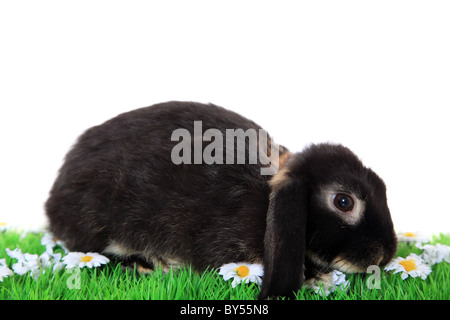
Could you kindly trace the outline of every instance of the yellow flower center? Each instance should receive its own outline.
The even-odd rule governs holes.
[[[248,276],[250,271],[248,267],[244,265],[240,266],[235,270],[238,276],[242,278],[246,277]]]
[[[8,224],[5,222],[0,222],[0,226],[5,226]]]
[[[403,266],[407,272],[414,271],[412,270],[417,270],[417,268],[414,260],[412,259],[408,259],[410,260],[404,260],[399,262],[399,264]]]
[[[416,237],[416,234],[412,232],[407,232],[403,234],[405,235],[403,236],[408,237]]]
[[[90,262],[93,258],[92,256],[86,255],[85,257],[84,255],[81,259],[82,262]]]

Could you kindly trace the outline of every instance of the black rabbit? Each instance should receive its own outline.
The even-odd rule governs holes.
[[[97,251],[124,261],[134,261],[145,267],[160,265],[165,268],[189,264],[200,270],[210,267],[217,268],[229,262],[263,263],[265,269],[259,299],[275,296],[291,296],[308,279],[319,278],[335,269],[348,272],[365,272],[368,266],[388,262],[394,255],[397,243],[386,199],[386,189],[382,180],[370,169],[366,168],[350,150],[340,145],[328,144],[311,145],[299,153],[290,153],[286,148],[276,145],[257,124],[235,113],[217,106],[188,102],[168,102],[124,113],[85,132],[69,152],[51,191],[46,206],[51,231],[73,251]],[[273,169],[268,175],[262,169]]]

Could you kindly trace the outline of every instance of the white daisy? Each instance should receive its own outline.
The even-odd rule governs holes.
[[[346,291],[347,290],[348,290],[350,282],[346,278],[345,274],[337,270],[334,270],[333,273],[333,287],[331,288],[331,292],[333,292],[338,288],[340,288]]]
[[[21,276],[26,274],[26,273],[30,272],[30,276],[34,277],[36,280],[39,276],[39,274],[40,270],[38,265],[37,264],[37,260],[27,261],[25,260],[19,260],[19,261],[13,264],[12,266],[13,272]],[[37,255],[36,258],[37,259]]]
[[[386,265],[385,270],[388,271],[394,270],[394,274],[400,272],[402,272],[401,278],[404,280],[409,276],[414,277],[419,277],[423,280],[425,280],[427,276],[431,273],[431,269],[418,255],[414,254],[410,254],[409,256],[405,258],[399,257],[394,259],[393,261]]]
[[[15,250],[9,250],[11,249],[7,248],[5,250],[8,256],[14,259],[20,260],[18,259],[24,259],[24,258],[23,254],[19,248],[13,249]]]
[[[64,266],[61,260],[61,254],[59,253],[55,253],[54,254],[52,250],[50,252],[48,251],[45,252],[39,256],[39,264],[42,269],[43,269],[43,273],[45,273],[45,269],[50,268],[52,268],[53,273],[60,270],[64,268]]]
[[[440,263],[445,260],[445,261],[450,263],[450,246],[442,245],[443,244],[430,245],[426,245],[418,247],[423,250],[424,250],[420,255],[420,256],[424,261],[425,263],[429,265],[433,265],[437,263]]]
[[[109,259],[106,257],[97,253],[87,252],[89,253],[75,252],[71,252],[63,258],[63,262],[66,266],[66,268],[70,269],[75,267],[79,267],[81,268],[86,266],[89,268],[98,267],[109,262]]]
[[[3,278],[14,275],[13,274],[13,273],[9,268],[6,263],[6,260],[4,259],[0,259],[0,282],[3,282]]]
[[[338,288],[342,290],[347,291],[349,287],[349,280],[346,280],[345,274],[337,270],[333,270],[329,277],[329,281],[319,282],[314,281],[313,283],[309,283],[305,284],[308,288],[314,290],[315,293],[321,296],[327,296],[331,293],[337,290]]]
[[[420,232],[405,232],[397,234],[397,238],[399,242],[403,242],[413,244],[411,243],[415,243],[417,247],[418,246],[425,242],[425,243],[430,241],[430,238]]]
[[[29,272],[32,277],[36,280],[40,275],[39,256],[36,254],[22,253],[20,249],[16,248],[15,250],[11,250],[8,248],[6,248],[7,255],[18,261],[12,265],[13,272],[19,275],[23,275]]]
[[[6,222],[0,221],[0,232],[6,231],[8,228],[8,224]]]
[[[219,271],[219,274],[223,276],[224,280],[226,281],[233,278],[233,282],[231,284],[233,288],[238,284],[242,282],[245,283],[254,282],[260,285],[262,281],[261,278],[263,275],[263,266],[260,264],[236,263],[230,263],[222,266]]]
[[[63,241],[59,239],[52,234],[48,232],[46,232],[41,239],[41,244],[46,247],[46,251],[50,251],[50,249],[53,250],[56,246],[60,246],[66,253],[68,251]]]
[[[39,256],[39,264],[44,270],[45,272],[45,269],[51,267],[52,265],[52,261],[51,263],[52,257],[47,251],[45,252]]]

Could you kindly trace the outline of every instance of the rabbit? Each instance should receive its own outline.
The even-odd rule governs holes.
[[[347,148],[339,144],[323,143],[307,145],[302,152],[291,152],[285,147],[277,145],[270,136],[265,140],[258,136],[257,141],[249,136],[236,137],[236,141],[220,141],[219,132],[225,137],[230,129],[241,129],[247,132],[265,132],[256,123],[236,113],[212,104],[172,101],[127,112],[85,131],[67,154],[45,204],[50,231],[72,251],[99,252],[125,263],[136,263],[138,269],[145,270],[160,266],[166,270],[188,264],[199,271],[218,267],[231,262],[263,263],[264,273],[258,298],[263,299],[281,296],[292,297],[303,285],[324,277],[335,269],[345,272],[365,272],[369,265],[387,264],[396,252],[397,242],[387,202],[385,184],[378,175],[368,168]],[[255,162],[238,163],[238,155],[227,157],[235,143],[245,147],[244,151],[265,150],[276,169],[272,174],[261,174],[261,168],[270,166],[262,157]],[[194,149],[206,150],[210,142],[225,147],[216,149],[215,162],[208,161],[190,148],[180,148],[180,144],[190,142]],[[184,142],[174,132],[189,134]],[[196,132],[195,124],[201,124],[202,133]],[[220,161],[220,156],[234,161]],[[207,132],[215,134],[214,142]]]

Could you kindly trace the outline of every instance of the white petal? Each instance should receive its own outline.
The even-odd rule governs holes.
[[[63,263],[66,265],[66,268],[70,269],[80,265],[82,263],[81,260],[81,259],[84,254],[79,252],[70,252],[70,253],[62,258]]]
[[[52,256],[55,262],[60,262],[61,260],[61,253],[54,253],[56,254],[52,254]]]
[[[449,263],[450,263],[450,251],[444,258],[445,261]]]
[[[224,275],[232,271],[237,268],[237,264],[235,263],[229,263],[227,264],[226,264],[221,267],[220,266],[219,273],[220,275]]]
[[[338,286],[344,283],[346,278],[345,274],[337,270],[334,270],[333,273],[333,284],[336,286]]]
[[[25,274],[29,271],[30,271],[30,268],[26,265],[24,261],[20,261],[14,264],[13,264],[12,268],[16,274],[21,275],[21,276]]]
[[[394,271],[393,274],[395,274],[401,272],[406,272],[406,271],[403,266],[399,265]]]
[[[2,277],[13,276],[14,273],[9,268],[5,266],[0,266],[0,280]]]
[[[4,259],[0,259],[0,266],[7,266],[6,261],[6,259],[2,258]]]
[[[49,233],[45,233],[41,239],[41,245],[48,247],[49,247],[53,248],[55,245],[54,237],[53,235]]]
[[[7,255],[12,258],[19,260],[24,258],[23,254],[19,248],[13,249],[15,250],[11,250],[8,248],[6,248]]]
[[[223,275],[224,280],[226,281],[237,276],[236,272],[232,271],[231,271],[227,272],[227,273]]]
[[[248,266],[249,268],[250,274],[258,276],[263,276],[264,272],[263,266],[260,264],[252,264]]]
[[[262,281],[262,279],[257,275],[253,275],[248,277],[248,281],[251,282],[255,283],[259,285],[261,285]]]
[[[64,268],[64,264],[60,262],[58,262],[53,265],[53,270],[52,272],[54,273],[63,269]]]
[[[239,277],[235,277],[232,283],[231,284],[232,288],[235,288],[237,284],[240,284],[241,282],[241,278]]]

